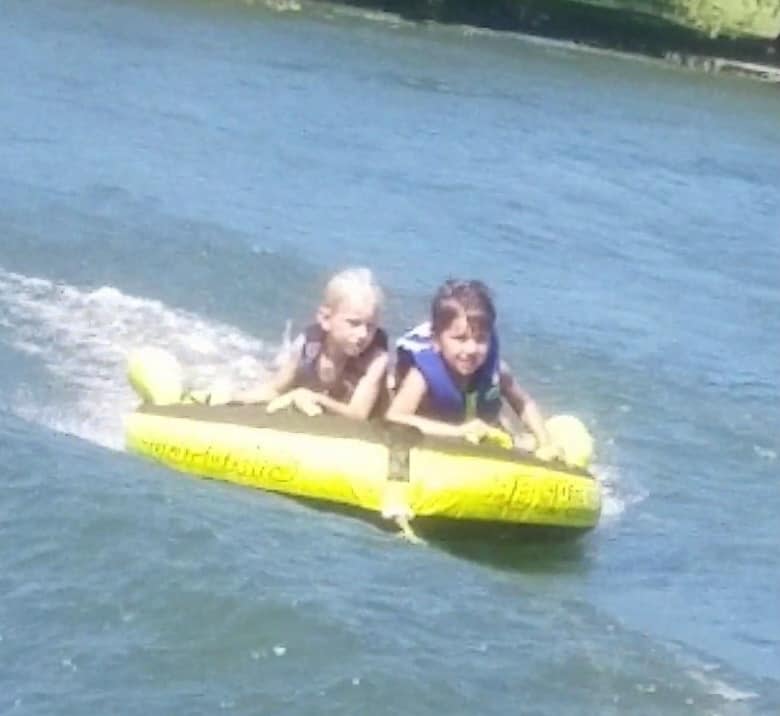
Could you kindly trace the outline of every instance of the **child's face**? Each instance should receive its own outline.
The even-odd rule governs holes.
[[[319,317],[319,323],[328,336],[331,346],[342,352],[349,357],[354,357],[362,353],[370,344],[373,340],[378,327],[378,308],[374,300],[359,300],[355,297],[343,299],[334,306],[321,306]]]
[[[477,326],[469,323],[467,316],[464,311],[460,311],[447,328],[435,337],[434,342],[445,362],[455,374],[464,377],[468,377],[474,374],[485,362],[488,356],[491,335],[489,330],[482,330]]]

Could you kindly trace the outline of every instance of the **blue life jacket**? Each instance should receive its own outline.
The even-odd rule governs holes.
[[[476,372],[472,378],[468,389],[464,392],[456,384],[439,352],[434,349],[430,324],[426,322],[409,331],[397,340],[397,380],[399,384],[410,366],[417,367],[427,383],[427,408],[420,412],[428,417],[455,423],[478,417],[489,423],[496,423],[501,407],[499,346],[495,332],[492,333],[487,360]]]

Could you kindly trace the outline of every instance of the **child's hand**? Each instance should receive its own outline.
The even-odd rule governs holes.
[[[323,410],[316,400],[316,394],[311,390],[304,388],[297,388],[276,398],[269,402],[266,408],[267,413],[272,414],[287,407],[292,406],[298,410],[311,417],[321,414]]]
[[[466,440],[477,445],[495,429],[481,419],[473,419],[459,426],[458,432],[460,436]]]
[[[554,443],[548,442],[536,449],[534,453],[535,457],[545,462],[553,460],[563,460],[564,455],[560,447]]]
[[[225,379],[219,379],[206,389],[191,390],[187,393],[183,402],[189,402],[201,405],[207,405],[214,406],[225,405],[230,402],[232,393],[232,388],[229,382]]]
[[[475,444],[486,443],[507,449],[511,449],[514,445],[514,441],[508,433],[501,429],[490,425],[480,419],[474,419],[462,425],[459,429],[459,433],[466,440]]]

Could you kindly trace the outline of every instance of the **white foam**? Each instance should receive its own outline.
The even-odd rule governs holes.
[[[754,692],[741,690],[729,684],[722,680],[712,676],[712,670],[706,673],[697,669],[691,669],[687,672],[692,678],[703,686],[709,694],[720,697],[728,702],[739,702],[751,700],[758,698],[758,694]]]
[[[0,270],[0,313],[14,349],[40,362],[53,378],[50,391],[40,386],[18,385],[9,408],[22,418],[119,450],[123,444],[121,419],[137,402],[125,378],[125,357],[131,349],[144,345],[156,345],[170,350],[187,366],[189,382],[198,388],[217,378],[243,387],[267,375],[267,366],[290,348],[289,324],[280,346],[269,346],[228,324],[207,321],[193,313],[169,307],[157,300],[129,295],[112,286],[103,286],[93,290]]]
[[[355,18],[361,20],[389,25],[393,27],[415,27],[414,23],[404,19],[397,13],[355,7],[347,5],[331,5],[327,6],[327,14],[333,17],[342,17]]]
[[[755,454],[759,457],[768,461],[775,461],[777,458],[777,453],[774,449],[757,445],[753,445],[753,449]]]
[[[648,497],[649,493],[643,490],[631,492],[627,489],[620,477],[617,467],[596,463],[591,466],[591,470],[598,480],[602,489],[602,523],[607,524],[618,519],[624,513],[626,509],[640,503]]]

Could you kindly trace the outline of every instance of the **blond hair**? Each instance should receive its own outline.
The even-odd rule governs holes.
[[[384,294],[370,269],[362,267],[352,267],[343,270],[332,276],[326,285],[323,298],[323,304],[331,308],[335,308],[345,300],[360,301],[371,301],[379,311],[382,307],[384,302]]]

